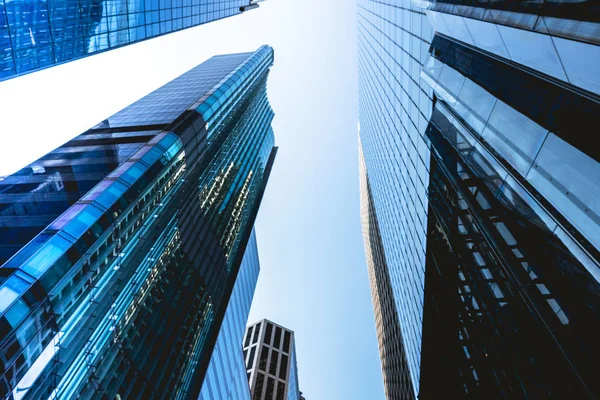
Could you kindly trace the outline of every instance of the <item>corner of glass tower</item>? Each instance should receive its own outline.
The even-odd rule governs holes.
[[[391,346],[404,351],[411,382],[399,385],[420,398],[461,397],[595,398],[600,395],[600,385],[594,377],[600,350],[596,337],[600,332],[600,303],[596,294],[600,289],[600,209],[598,205],[600,156],[590,136],[581,134],[600,123],[600,81],[595,71],[600,67],[599,10],[593,1],[524,3],[449,1],[402,1],[392,4],[358,0],[358,42],[361,196],[365,243],[387,398],[404,398],[392,386],[406,376],[406,369],[386,374]],[[386,330],[397,333],[395,340],[381,340]]]

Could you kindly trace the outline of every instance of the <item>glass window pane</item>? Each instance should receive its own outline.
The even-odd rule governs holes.
[[[498,101],[495,106],[490,117],[488,124],[483,134],[483,138],[504,158],[525,177],[530,168],[533,160],[537,154],[548,132],[542,127],[501,101]]]
[[[548,35],[505,26],[498,24],[497,27],[508,49],[511,59],[516,62],[535,69],[565,81],[567,80],[564,70],[562,66],[551,37]]]
[[[600,94],[600,74],[597,72],[600,71],[600,46],[597,46],[556,37],[552,37],[569,80],[572,84],[583,88],[596,94]],[[585,62],[582,62],[582,55],[584,55]]]
[[[596,248],[600,250],[600,229],[598,229],[600,210],[600,164],[551,133],[545,142],[536,161],[527,178],[541,194],[579,230]]]

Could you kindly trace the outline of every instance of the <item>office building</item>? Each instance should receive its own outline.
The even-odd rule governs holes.
[[[600,250],[599,155],[590,133],[600,121],[600,40],[599,9],[593,1],[530,3],[402,0],[393,4],[358,0],[359,119],[361,194],[363,229],[387,399],[476,398],[599,398],[600,384],[596,378],[600,348],[596,338],[600,333]]]
[[[0,218],[2,259],[0,289],[0,395],[12,399],[100,399],[147,399],[152,398],[197,399],[241,264],[276,152],[271,124],[273,113],[266,96],[266,80],[275,55],[270,47],[263,46],[254,52],[213,57],[0,182]]]
[[[250,386],[252,400],[300,400],[294,332],[270,321],[264,319],[247,328],[243,345],[244,351],[244,357],[246,361],[247,376]]]
[[[199,400],[250,400],[250,388],[246,373],[246,367],[243,353],[242,344],[252,300],[258,278],[260,268],[255,234],[254,229],[247,246],[240,268],[218,336],[201,389]]]
[[[34,0],[8,0],[0,2],[0,81],[19,75],[159,36],[242,13],[259,6],[251,0],[114,0],[54,0],[50,1]]]

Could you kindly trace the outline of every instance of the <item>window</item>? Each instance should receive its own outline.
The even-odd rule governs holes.
[[[278,349],[280,348],[281,335],[282,331],[283,330],[279,327],[276,327],[273,346],[274,347]]]
[[[259,365],[259,369],[263,371],[266,371],[267,360],[268,354],[269,349],[266,347],[262,347],[261,352]]]
[[[290,346],[291,334],[289,331],[285,331],[284,340],[284,344],[283,351],[290,353]]]
[[[271,351],[271,356],[269,369],[269,373],[272,375],[276,375],[276,371],[278,358],[278,352],[274,350]]]
[[[287,372],[288,356],[283,354],[282,353],[281,360],[279,374],[279,378],[285,380],[287,379]]]
[[[254,392],[253,399],[261,399],[262,392],[264,383],[264,375],[258,371],[257,376],[256,384]]]
[[[247,364],[248,368],[251,368],[253,364],[254,360],[255,352],[257,347],[255,346],[253,346],[250,351],[250,355]]]
[[[252,330],[255,328],[250,328],[247,333],[245,342],[244,347],[248,347],[250,343],[250,339],[252,335]]]
[[[253,345],[255,343],[257,343],[259,337],[260,327],[259,325],[258,325],[254,327],[254,336],[252,341]]]
[[[267,386],[266,388],[265,399],[270,400],[272,400],[273,399],[274,389],[275,382],[273,378],[269,377],[268,380]]]
[[[284,400],[285,390],[285,384],[282,382],[278,382],[278,384],[276,396],[276,400]]]

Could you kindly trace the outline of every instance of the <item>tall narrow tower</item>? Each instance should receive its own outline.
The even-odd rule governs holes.
[[[202,387],[199,400],[251,400],[249,383],[247,378],[246,367],[242,345],[249,313],[260,269],[256,237],[254,230],[248,243],[238,275],[211,358]]]

